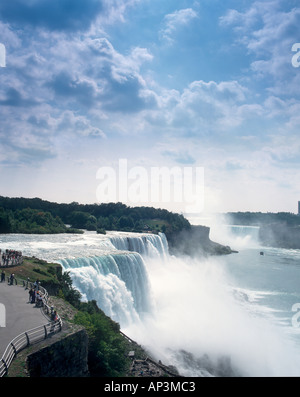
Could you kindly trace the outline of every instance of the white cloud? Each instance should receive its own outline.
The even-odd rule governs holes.
[[[74,114],[74,112],[67,110],[61,115],[57,121],[56,129],[58,133],[77,135],[85,136],[98,137],[105,138],[106,136],[104,132],[101,129],[94,126],[89,119],[83,116],[78,116]]]
[[[172,115],[171,122],[173,126],[201,135],[213,132],[217,135],[221,132],[237,126],[242,123],[245,112],[238,110],[245,104],[247,89],[235,81],[217,83],[213,81],[208,82],[200,81],[194,81],[183,91],[179,99],[176,93],[177,104],[172,109]]]
[[[225,15],[220,18],[220,25],[224,27],[232,27],[237,34],[236,41],[246,47],[250,55],[254,58],[251,63],[251,69],[256,77],[261,79],[272,78],[269,84],[268,90],[274,94],[293,95],[297,94],[296,88],[299,83],[299,75],[291,65],[292,55],[291,49],[293,44],[299,40],[300,8],[293,8],[287,9],[283,0],[272,0],[268,1],[254,1],[246,11],[242,12],[235,10],[229,10]]]
[[[160,31],[160,35],[161,39],[166,41],[171,44],[173,41],[173,37],[175,32],[182,27],[187,25],[194,19],[198,17],[198,15],[191,7],[186,9],[177,10],[173,13],[169,14],[165,16],[162,29]]]
[[[1,34],[0,37],[1,43],[5,45],[5,47],[10,49],[13,48],[20,48],[21,44],[21,40],[18,35],[16,31],[15,33],[11,28],[10,25],[1,21],[0,22],[0,30]]]
[[[106,11],[104,16],[101,16],[101,22],[105,24],[114,24],[120,22],[124,22],[126,18],[125,15],[127,10],[132,7],[139,3],[142,0],[102,0],[105,5],[105,9]]]
[[[139,0],[105,0],[105,12],[100,15],[89,31],[79,34],[57,33],[36,29],[32,35],[29,28],[26,32],[12,31],[9,25],[0,24],[9,45],[9,67],[0,76],[0,117],[2,121],[0,136],[2,164],[42,164],[49,167],[49,179],[52,173],[62,180],[61,165],[67,166],[71,186],[71,176],[76,179],[79,171],[83,174],[88,173],[89,186],[93,186],[94,168],[103,162],[116,161],[124,155],[134,164],[167,165],[190,164],[205,167],[207,191],[220,191],[227,202],[246,207],[255,201],[256,188],[263,189],[265,184],[274,196],[280,191],[279,187],[286,179],[289,184],[297,185],[298,170],[293,173],[293,167],[298,164],[300,147],[297,142],[300,123],[300,109],[297,93],[300,82],[300,71],[291,65],[292,52],[290,44],[299,21],[299,9],[282,10],[279,6],[283,1],[253,1],[241,11],[231,9],[219,20],[223,29],[233,29],[235,39],[244,51],[241,56],[248,52],[249,68],[241,71],[241,78],[236,74],[228,80],[213,71],[206,80],[201,73],[177,89],[170,86],[170,80],[165,83],[162,76],[156,80],[157,64],[165,66],[160,44],[173,44],[185,30],[197,24],[199,16],[192,8],[178,10],[165,16],[161,24],[160,38],[164,41],[156,44],[157,32],[153,32],[151,50],[145,46],[151,40],[139,42],[139,38],[130,39],[128,45],[118,43],[118,34],[109,36],[104,30],[109,23],[126,22],[126,11]],[[168,55],[175,56],[171,51],[176,49],[169,46]],[[130,35],[136,27],[135,22],[130,28]],[[76,176],[72,168],[76,164]]]

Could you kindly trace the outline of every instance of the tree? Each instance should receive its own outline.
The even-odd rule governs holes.
[[[73,228],[81,228],[85,229],[88,221],[91,216],[89,213],[81,211],[73,211],[70,216],[70,222]]]
[[[95,231],[97,228],[97,218],[95,216],[91,215],[90,215],[86,223],[85,227],[88,231],[89,230]]]
[[[129,216],[121,216],[119,220],[119,225],[121,229],[128,228],[132,228],[134,227],[134,223],[133,219]]]
[[[0,208],[0,233],[10,233],[12,228],[12,226],[10,220],[9,213],[2,208]]]

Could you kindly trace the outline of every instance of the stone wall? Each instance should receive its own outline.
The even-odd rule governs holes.
[[[83,377],[88,375],[88,337],[85,329],[81,329],[65,335],[58,340],[48,341],[46,345],[31,353],[27,356],[26,363],[26,371],[29,377]]]

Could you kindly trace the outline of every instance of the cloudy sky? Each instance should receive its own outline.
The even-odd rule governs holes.
[[[297,202],[300,198],[300,69],[300,44],[300,9],[298,0],[13,0],[3,0],[0,4],[0,166],[1,195],[13,197],[38,197],[52,201],[90,203],[105,201],[115,193],[115,200],[137,205],[143,204],[138,192],[149,193],[149,205],[184,211],[172,198],[156,203],[151,195],[154,168],[184,175],[184,169],[193,172],[192,181],[199,184],[191,190],[192,197],[203,194],[203,210],[219,212],[236,211],[297,211]],[[195,175],[197,169],[205,173],[202,183]],[[127,189],[118,185],[121,173]],[[135,203],[130,201],[136,188]],[[183,200],[188,201],[183,190]]]

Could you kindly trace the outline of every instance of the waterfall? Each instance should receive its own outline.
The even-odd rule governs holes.
[[[110,240],[113,245],[117,250],[126,251],[136,252],[140,254],[144,257],[151,257],[166,258],[168,251],[168,245],[167,240],[164,234],[160,233],[159,235],[151,234],[143,234],[133,235],[119,234],[115,236],[111,236]]]
[[[241,248],[259,246],[259,227],[253,226],[232,225],[216,224],[211,225],[211,231],[210,236],[212,240],[217,241],[222,244],[232,246],[230,247],[239,249]]]
[[[152,311],[152,307],[151,290],[149,282],[146,263],[148,259],[156,258],[162,260],[166,260],[168,253],[168,247],[165,235],[122,233],[111,233],[107,237],[114,248],[107,253],[96,256],[91,256],[76,258],[65,258],[59,260],[64,270],[69,272],[73,282],[73,285],[82,295],[83,300],[96,300],[97,304],[109,317],[118,322],[123,326],[133,323]]]
[[[235,225],[231,225],[233,226],[228,226],[229,229],[234,236],[241,237],[247,237],[247,236],[251,237],[254,241],[258,241],[259,237],[259,227],[255,226],[249,226]]]

